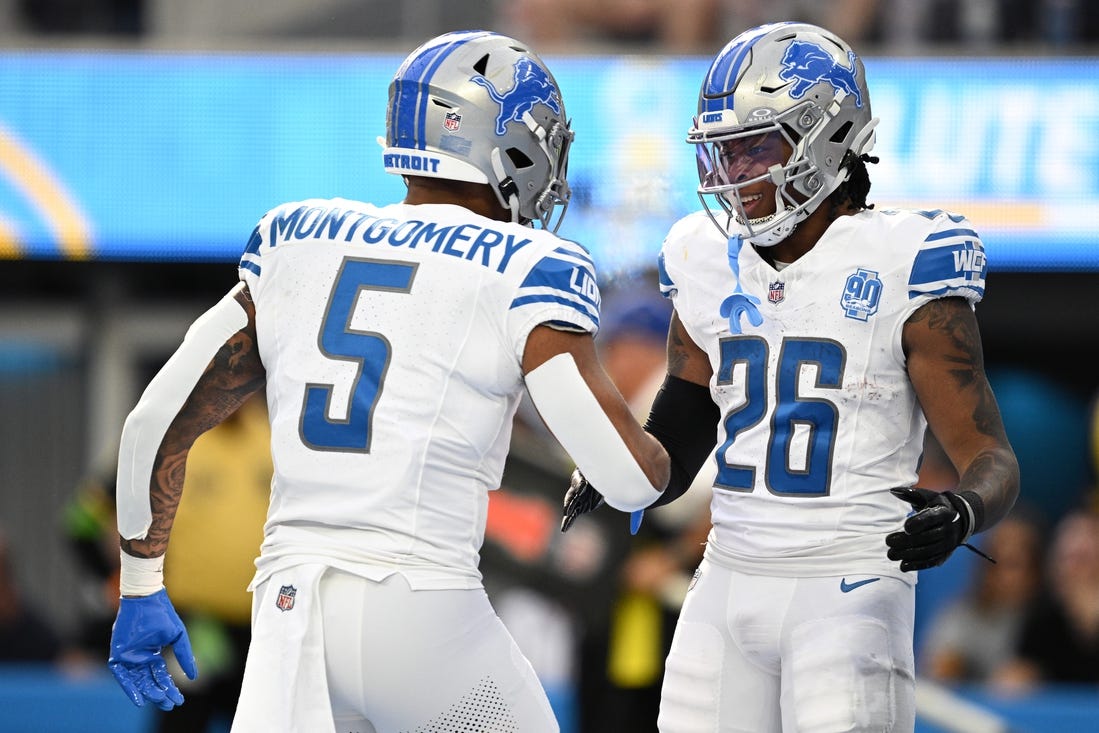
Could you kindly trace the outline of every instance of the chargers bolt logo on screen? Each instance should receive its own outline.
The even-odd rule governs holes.
[[[837,91],[843,90],[855,97],[856,107],[861,107],[863,102],[855,77],[855,63],[857,56],[852,52],[848,52],[848,58],[851,64],[850,68],[841,65],[819,45],[803,41],[793,41],[787,49],[782,60],[784,67],[779,73],[780,79],[796,82],[790,90],[790,96],[795,99],[801,98],[807,91],[821,81],[826,81]]]
[[[521,121],[523,114],[531,110],[537,102],[543,103],[557,114],[561,113],[559,92],[544,70],[525,56],[519,59],[514,68],[515,83],[511,89],[501,94],[484,75],[477,75],[471,78],[472,82],[485,88],[492,99],[499,105],[501,110],[496,119],[496,135],[505,135],[507,123],[514,121]]]

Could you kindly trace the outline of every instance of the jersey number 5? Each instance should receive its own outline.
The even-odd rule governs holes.
[[[838,342],[822,339],[786,339],[782,342],[776,375],[768,375],[768,343],[754,335],[722,339],[720,346],[721,360],[717,384],[732,384],[735,366],[742,365],[745,402],[724,417],[725,440],[716,453],[718,469],[715,485],[732,491],[751,491],[755,483],[755,466],[730,463],[726,456],[738,434],[758,424],[769,413],[767,379],[775,379],[776,404],[771,419],[771,428],[765,463],[765,484],[772,493],[782,495],[819,496],[829,494],[831,469],[839,413],[834,403],[823,399],[801,397],[797,390],[805,367],[816,366],[816,389],[839,388],[842,384],[846,354]]]
[[[328,358],[356,363],[358,370],[353,381],[344,418],[329,418],[331,402],[335,387],[331,384],[306,384],[299,430],[304,445],[316,450],[370,453],[372,414],[381,393],[391,354],[389,341],[380,333],[352,329],[351,322],[361,291],[366,290],[410,293],[417,265],[408,263],[369,259],[346,258],[342,263],[330,296],[318,339],[319,350]]]

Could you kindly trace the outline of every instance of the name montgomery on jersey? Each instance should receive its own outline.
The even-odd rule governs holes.
[[[503,273],[516,252],[531,243],[531,239],[470,223],[447,225],[413,219],[382,218],[359,210],[303,205],[291,211],[285,210],[274,213],[270,219],[267,241],[271,248],[283,243],[313,239],[343,240],[348,243],[380,244],[411,249],[427,245],[434,252],[470,260]],[[245,249],[246,253],[256,254],[263,242],[258,226]]]

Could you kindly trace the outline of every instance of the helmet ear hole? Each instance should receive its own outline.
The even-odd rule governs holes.
[[[790,125],[784,122],[780,123],[780,125],[783,130],[793,144],[796,145],[801,141],[802,135]]]
[[[834,132],[830,138],[830,142],[839,144],[845,140],[849,134],[853,126],[852,121],[848,121],[843,124]]]
[[[532,167],[534,163],[525,153],[517,148],[512,147],[506,149],[505,153],[516,168],[521,169]]]

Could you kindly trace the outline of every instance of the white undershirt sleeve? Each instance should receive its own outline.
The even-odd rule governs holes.
[[[571,457],[585,477],[604,497],[606,503],[619,510],[628,512],[647,507],[660,496],[660,492],[655,489],[589,388],[570,353],[555,355],[525,376],[528,393],[547,426]]]
[[[245,285],[241,283],[191,325],[181,345],[146,388],[138,403],[125,421],[120,442],[117,478],[117,521],[119,534],[125,539],[144,539],[152,522],[149,493],[154,460],[168,429],[204,372],[211,359],[232,335],[247,325],[247,314],[233,296]]]

